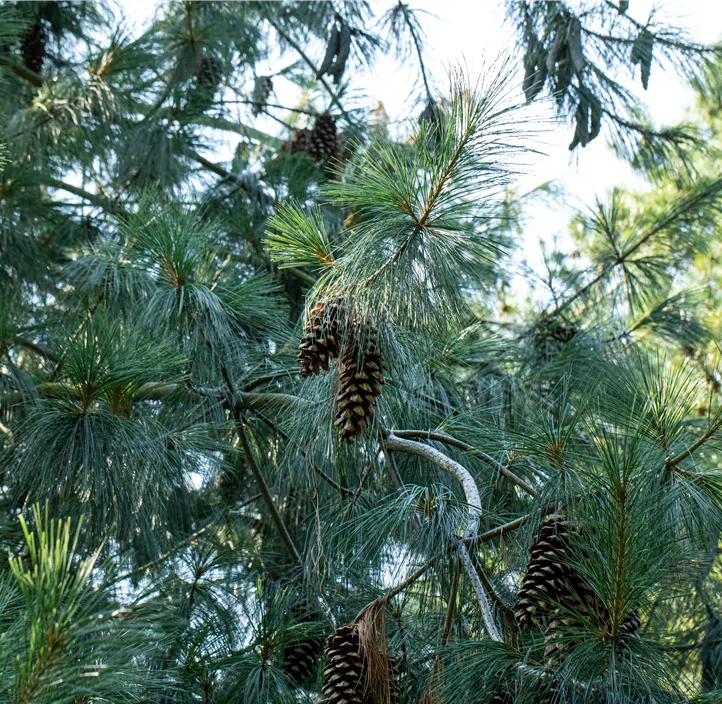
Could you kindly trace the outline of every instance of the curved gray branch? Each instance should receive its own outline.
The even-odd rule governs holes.
[[[479,522],[479,518],[482,512],[479,492],[476,483],[468,470],[460,464],[435,448],[418,442],[398,437],[391,433],[383,440],[387,450],[402,452],[415,455],[428,460],[458,480],[464,492],[469,509],[469,518],[464,535],[464,539],[459,542],[458,549],[466,572],[477,598],[489,636],[496,641],[502,641],[502,637],[494,620],[486,593],[476,571],[473,566],[465,542],[476,534]]]

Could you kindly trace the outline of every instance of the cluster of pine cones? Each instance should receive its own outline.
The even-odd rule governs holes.
[[[534,541],[530,549],[530,558],[516,602],[513,608],[517,624],[523,629],[543,627],[546,644],[545,657],[549,665],[562,661],[576,643],[566,638],[564,631],[572,626],[580,627],[585,620],[608,628],[610,617],[609,612],[579,573],[568,564],[569,538],[573,529],[569,521],[563,514],[556,513],[546,517],[539,527]],[[628,614],[621,627],[621,634],[635,634],[641,625],[638,612],[634,610]]]
[[[323,670],[322,700],[321,704],[382,704],[368,685],[368,661],[361,649],[358,628],[353,624],[340,627],[328,640],[328,646],[326,652],[327,660]],[[395,682],[396,667],[392,656],[387,659],[389,692],[388,697],[384,697],[384,704],[398,704],[398,694]]]
[[[341,439],[349,445],[360,438],[363,430],[368,427],[375,413],[376,399],[381,393],[384,382],[382,371],[383,362],[375,330],[372,326],[349,321],[342,302],[335,298],[320,300],[310,312],[299,348],[298,360],[301,367],[300,374],[305,378],[330,370],[331,359],[338,358],[338,387],[335,399],[335,425]]]
[[[327,111],[316,118],[313,128],[309,129],[295,129],[292,137],[282,145],[281,151],[290,154],[305,153],[314,161],[320,162],[333,158],[343,160],[345,152],[342,138],[337,129],[336,121]]]

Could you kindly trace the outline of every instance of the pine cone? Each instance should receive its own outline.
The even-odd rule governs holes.
[[[282,667],[293,679],[299,686],[313,675],[323,650],[323,638],[310,638],[287,646],[284,650],[283,663]],[[293,606],[292,611],[301,623],[309,623],[316,620],[316,614],[306,601],[301,600]]]
[[[298,360],[301,366],[300,376],[307,378],[313,375],[319,374],[321,370],[328,371],[330,360],[338,356],[341,337],[340,304],[336,301],[323,300],[316,303],[310,314],[304,329],[303,339],[299,346]]]
[[[578,571],[564,562],[569,546],[570,527],[567,519],[561,514],[554,514],[547,517],[539,527],[538,535],[530,549],[531,556],[514,609],[519,627],[528,628],[537,624],[546,626],[544,633],[546,647],[544,655],[548,666],[552,667],[564,660],[574,646],[582,642],[580,638],[573,635],[573,628],[582,632],[588,622],[608,629],[611,619],[609,611]],[[620,634],[635,634],[641,623],[639,614],[636,609],[629,613],[620,628]]]
[[[327,111],[317,118],[313,128],[310,134],[308,150],[309,157],[315,161],[323,161],[334,155],[337,144],[337,132],[335,120]]]
[[[361,350],[361,331],[358,325],[355,336],[347,343],[342,355],[339,367],[339,389],[336,396],[335,411],[336,418],[334,423],[342,440],[349,444],[360,438],[362,432],[369,424],[375,412],[376,398],[381,393],[384,382],[382,371],[382,357],[377,343],[375,331],[369,327],[366,332],[366,339]]]
[[[523,628],[530,628],[548,617],[550,603],[558,602],[564,590],[564,584],[569,569],[562,563],[568,546],[568,521],[562,514],[554,514],[545,518],[538,531],[538,535],[529,550],[531,556],[514,608],[518,625]]]
[[[283,143],[280,149],[281,152],[292,155],[303,152],[308,152],[310,140],[311,131],[307,129],[294,129],[294,133],[292,138]]]
[[[364,666],[359,644],[359,635],[356,627],[347,625],[339,628],[328,640],[328,646],[326,651],[327,661],[324,667],[324,676],[322,688],[323,699],[321,704],[364,704],[365,700]]]
[[[323,649],[323,642],[319,639],[305,640],[287,647],[284,651],[283,669],[291,676],[296,683],[300,685],[311,677],[315,669]]]
[[[214,57],[202,54],[197,64],[195,77],[196,83],[195,89],[190,97],[188,107],[195,112],[203,113],[213,105],[214,96],[222,79],[222,64]]]
[[[41,74],[46,54],[46,40],[44,27],[40,21],[37,19],[22,39],[21,48],[21,53],[24,65],[31,71],[35,73]]]
[[[221,63],[214,57],[203,54],[198,64],[196,79],[198,85],[211,87],[215,90],[221,82],[223,73]]]

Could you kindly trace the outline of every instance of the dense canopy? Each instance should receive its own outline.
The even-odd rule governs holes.
[[[505,1],[512,45],[477,77],[452,66],[448,76],[433,76],[426,63],[434,44],[413,4],[348,2],[167,2],[138,30],[113,2],[4,2],[0,13],[0,702],[68,702],[410,704],[612,703],[677,704],[722,701],[722,574],[718,560],[722,520],[720,335],[722,331],[722,179],[720,175],[722,61],[717,47],[702,45],[658,13],[640,17],[633,2]],[[593,140],[605,141],[648,185],[638,193],[617,186],[554,225],[574,247],[545,246],[545,270],[519,273],[524,244],[534,237],[533,207],[564,197],[554,182],[523,193],[518,184],[530,153],[538,154],[551,111],[574,159]],[[397,121],[356,85],[382,57],[414,69],[413,112]],[[698,102],[683,125],[645,114],[643,90],[672,70],[694,87]]]

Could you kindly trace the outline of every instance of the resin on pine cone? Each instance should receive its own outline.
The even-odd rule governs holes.
[[[302,377],[306,378],[329,370],[330,360],[338,356],[341,342],[341,309],[338,301],[328,300],[323,300],[316,303],[311,311],[305,326],[303,338],[299,346],[298,361],[301,367],[300,373]]]
[[[339,388],[336,396],[334,425],[338,430],[341,440],[349,444],[360,438],[363,430],[368,427],[375,413],[376,399],[381,393],[384,382],[382,371],[383,363],[375,332],[372,328],[367,328],[364,340],[358,325],[355,333],[348,341],[343,351],[339,365]]]
[[[318,116],[309,137],[308,150],[309,157],[315,161],[323,161],[329,158],[335,154],[337,150],[337,131],[335,119],[327,112]]]
[[[358,630],[355,626],[346,625],[339,628],[328,640],[328,646],[326,651],[327,659],[323,673],[322,698],[322,704],[365,704],[365,675],[363,659],[360,649],[360,642]]]

